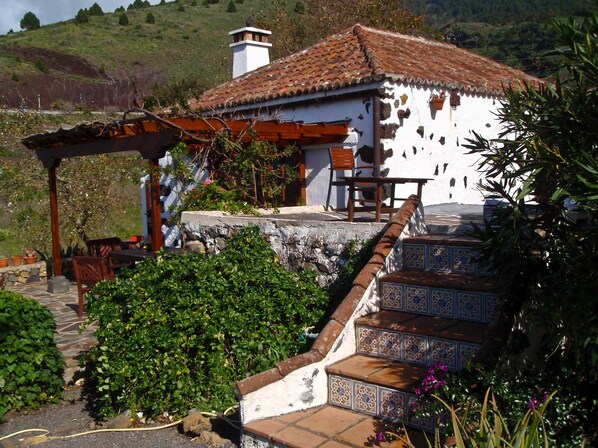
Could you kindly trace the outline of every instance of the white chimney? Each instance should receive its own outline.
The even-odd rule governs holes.
[[[269,49],[272,45],[269,41],[270,31],[265,30],[252,27],[245,27],[229,32],[229,35],[233,36],[234,42],[230,46],[233,50],[233,78],[236,78],[247,73],[270,63],[269,56]]]

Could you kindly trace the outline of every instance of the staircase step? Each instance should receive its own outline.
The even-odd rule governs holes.
[[[405,444],[398,442],[379,442],[377,438],[379,433],[389,429],[396,433],[397,427],[393,424],[387,424],[371,416],[330,405],[325,405],[306,410],[252,422],[245,424],[243,430],[243,438],[253,438],[255,443],[242,444],[245,446],[270,446],[296,448],[308,448],[312,447],[331,448],[340,448],[344,447],[359,448],[366,446],[378,446],[384,448],[407,448]],[[417,446],[427,446],[426,441],[421,431],[408,430],[411,441]]]
[[[427,368],[400,362],[357,354],[332,365],[327,366],[328,380],[329,404],[394,422],[403,422],[412,427],[428,430],[433,428],[431,420],[415,419],[411,418],[409,412],[412,402],[418,398],[414,391],[421,382],[427,372]]]
[[[403,243],[403,257],[405,269],[412,269],[436,272],[450,272],[477,275],[486,275],[474,260],[479,256],[479,240],[463,236],[458,237],[446,235],[421,235],[421,236],[406,238]]]
[[[493,319],[502,301],[502,297],[494,288],[493,283],[489,277],[449,273],[438,273],[419,271],[404,271],[384,276],[380,279],[381,297],[381,309],[410,312],[420,314],[487,323]]]
[[[365,354],[386,359],[407,362],[424,366],[431,366],[437,363],[446,364],[452,372],[463,368],[479,350],[487,327],[485,324],[407,313],[388,311],[383,311],[356,319],[357,353]]]

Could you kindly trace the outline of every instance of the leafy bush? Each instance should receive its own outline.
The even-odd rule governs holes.
[[[298,274],[290,273],[283,268],[257,228],[250,226],[228,241],[227,247],[216,256],[194,254],[178,255],[160,254],[157,260],[145,261],[113,282],[100,283],[95,289],[88,308],[90,320],[100,320],[100,326],[96,333],[99,344],[90,353],[90,374],[101,399],[100,410],[105,414],[118,413],[125,409],[141,411],[150,418],[166,411],[178,415],[193,407],[222,410],[235,402],[234,381],[271,368],[278,362],[307,348],[301,337],[304,328],[319,323],[327,304],[327,296],[315,283],[313,274],[309,272]]]
[[[64,362],[61,354],[58,350],[54,341],[55,323],[51,312],[38,303],[19,294],[0,290],[0,419],[8,410],[19,410],[25,408],[37,408],[39,405],[57,400],[61,395],[64,383],[62,377]]]
[[[252,213],[252,207],[243,203],[235,192],[227,190],[220,186],[217,181],[205,181],[203,184],[186,192],[183,199],[181,209],[192,211],[196,210],[215,211],[223,211],[231,213]]]

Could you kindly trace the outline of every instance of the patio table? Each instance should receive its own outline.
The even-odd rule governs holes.
[[[375,221],[380,222],[382,212],[393,213],[399,209],[395,205],[395,200],[404,200],[407,198],[395,198],[396,185],[413,183],[417,184],[417,194],[421,199],[423,187],[427,182],[434,179],[427,178],[382,177],[362,176],[348,176],[341,178],[349,188],[349,195],[347,208],[348,212],[348,221],[353,222],[355,211],[375,211]],[[355,198],[356,184],[371,184],[376,185],[375,200],[375,206],[371,207],[364,206],[358,207],[355,206]],[[385,185],[391,185],[390,206],[383,206],[383,194]]]

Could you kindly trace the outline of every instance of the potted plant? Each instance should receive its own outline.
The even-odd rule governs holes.
[[[432,93],[429,100],[430,105],[432,109],[433,110],[437,111],[442,109],[446,98],[446,94],[443,90],[438,93]]]
[[[9,262],[9,258],[5,256],[0,254],[0,268],[4,268],[8,266]]]
[[[26,264],[32,264],[36,262],[38,257],[37,251],[30,249],[25,249],[24,251],[25,255],[24,260]]]
[[[22,255],[14,255],[10,257],[13,266],[20,266],[23,262],[24,256]]]

